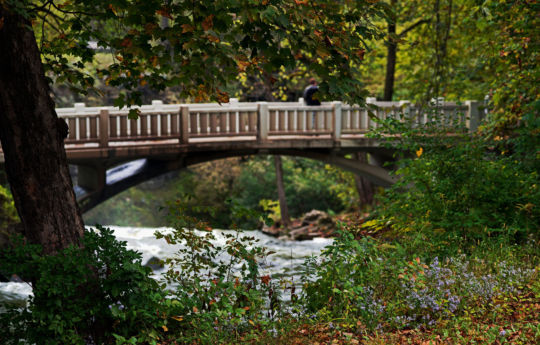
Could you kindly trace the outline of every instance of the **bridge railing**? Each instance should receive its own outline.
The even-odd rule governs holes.
[[[157,142],[173,140],[185,144],[191,140],[201,140],[222,137],[234,137],[250,140],[264,141],[293,136],[300,137],[315,137],[326,136],[337,140],[351,136],[362,135],[371,129],[377,127],[377,123],[369,116],[367,108],[338,102],[325,102],[320,106],[307,106],[300,102],[239,102],[232,99],[230,103],[220,105],[216,103],[194,104],[164,104],[160,101],[153,101],[151,105],[139,106],[140,115],[137,120],[128,119],[128,110],[114,107],[86,107],[81,103],[77,103],[71,108],[58,108],[56,113],[67,121],[69,132],[66,142],[67,148],[78,145],[104,147],[118,145],[129,142]],[[468,101],[463,104],[439,100],[435,110],[449,122],[455,120],[465,125],[472,130],[476,129],[484,112],[477,101]],[[379,102],[369,97],[366,102],[377,107],[369,107],[375,116],[382,119],[402,113],[419,124],[424,124],[431,119],[428,112],[406,101],[394,102]]]

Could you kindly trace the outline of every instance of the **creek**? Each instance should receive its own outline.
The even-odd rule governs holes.
[[[261,275],[270,275],[274,278],[286,278],[298,282],[299,280],[300,268],[305,259],[313,255],[318,255],[324,247],[331,244],[333,240],[328,238],[316,238],[304,241],[288,241],[269,236],[259,231],[247,231],[242,234],[254,237],[260,241],[256,245],[266,248],[273,253],[260,263]],[[127,242],[128,248],[138,251],[142,254],[142,262],[146,263],[152,257],[163,259],[174,256],[179,246],[168,245],[163,239],[158,240],[153,236],[156,230],[166,232],[171,230],[163,227],[159,229],[151,228],[124,227],[116,226],[108,226],[115,230],[116,239]],[[9,282],[0,284],[0,306],[6,301],[24,304],[26,299],[32,294],[31,286],[26,283]],[[225,235],[236,232],[232,230],[213,230],[216,239],[215,244],[222,247],[225,243]],[[163,271],[157,271],[154,276],[158,279]]]

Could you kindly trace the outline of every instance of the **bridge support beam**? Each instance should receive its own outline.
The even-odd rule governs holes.
[[[105,187],[106,183],[106,169],[102,166],[84,166],[80,165],[78,168],[78,185],[83,188],[89,191],[97,191],[101,190]]]

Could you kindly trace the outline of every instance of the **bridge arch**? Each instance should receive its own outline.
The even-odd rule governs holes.
[[[387,170],[379,166],[344,157],[344,154],[338,154],[334,152],[325,152],[321,150],[262,149],[264,150],[246,150],[230,151],[208,152],[204,154],[182,156],[174,160],[158,159],[149,157],[121,163],[107,170],[92,168],[95,174],[94,178],[106,180],[98,189],[83,188],[76,185],[76,193],[82,212],[86,212],[105,201],[130,188],[166,173],[184,169],[190,166],[211,161],[233,157],[241,157],[259,155],[277,155],[301,157],[317,160],[343,169],[364,177],[375,184],[384,187],[392,185],[395,181],[395,177],[389,174]],[[368,151],[373,157],[378,157],[373,161],[388,160],[391,155],[387,150],[373,149]],[[84,177],[89,178],[87,170]],[[98,178],[97,174],[106,175]]]
[[[379,146],[380,142],[365,135],[378,125],[373,116],[383,120],[388,117],[405,118],[422,125],[431,119],[421,108],[407,101],[393,102],[379,102],[368,98],[365,106],[345,104],[339,101],[325,102],[319,106],[307,106],[300,102],[267,102],[245,103],[232,100],[226,104],[163,104],[160,100],[139,107],[139,119],[130,119],[128,110],[114,107],[87,107],[82,103],[76,103],[73,108],[56,109],[58,116],[67,122],[69,130],[65,145],[68,162],[79,167],[76,194],[84,212],[122,191],[164,173],[185,168],[191,165],[222,158],[262,154],[299,156],[319,160],[339,167],[365,177],[378,185],[389,186],[395,181],[380,164],[370,165],[344,157],[351,152],[369,152],[376,161],[391,160],[391,154]],[[451,122],[459,121],[470,129],[475,130],[481,118],[478,102],[468,100],[464,105],[451,102],[438,102],[436,106],[440,117]],[[117,174],[119,170],[131,168],[131,174]],[[5,159],[0,149],[0,166]],[[122,178],[113,178],[115,174]]]

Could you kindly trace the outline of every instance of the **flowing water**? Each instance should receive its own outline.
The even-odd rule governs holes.
[[[321,238],[305,241],[290,241],[282,240],[266,235],[259,231],[245,231],[243,235],[252,236],[259,240],[257,245],[275,253],[271,254],[261,265],[261,275],[269,274],[273,277],[298,277],[300,267],[306,258],[312,255],[318,255],[324,247],[332,243],[332,239]],[[156,230],[166,232],[171,230],[164,228],[160,229],[110,226],[115,232],[116,237],[122,241],[126,241],[128,248],[138,251],[142,254],[142,262],[146,263],[150,258],[155,257],[162,259],[173,256],[180,247],[169,245],[162,239],[158,240],[153,236]],[[0,283],[0,305],[6,301],[23,303],[32,292],[31,286],[26,283],[8,282],[10,283]],[[225,245],[225,234],[236,233],[232,230],[213,230],[216,238],[215,244],[221,246]],[[159,278],[160,272],[156,272],[156,277]]]

